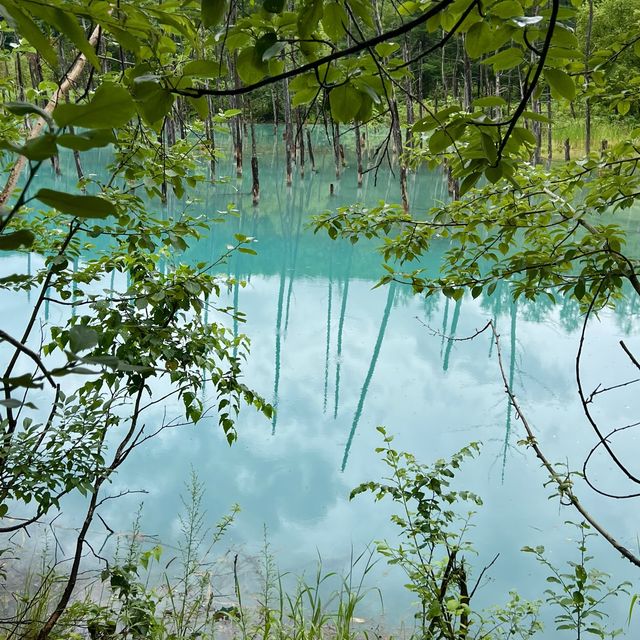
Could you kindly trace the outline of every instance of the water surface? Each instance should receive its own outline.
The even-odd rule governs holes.
[[[520,547],[543,544],[555,562],[576,558],[573,531],[562,523],[578,515],[548,499],[552,489],[541,486],[547,480],[533,454],[517,444],[524,431],[505,398],[493,343],[488,332],[471,341],[458,342],[448,338],[469,336],[493,318],[500,332],[507,373],[548,457],[577,469],[595,441],[577,402],[573,366],[582,320],[572,302],[515,304],[503,283],[491,297],[453,301],[441,297],[419,298],[400,285],[373,288],[382,271],[374,242],[335,242],[308,229],[309,215],[344,204],[398,199],[397,177],[385,167],[366,176],[364,188],[358,191],[353,165],[336,181],[331,155],[315,147],[318,171],[285,187],[280,136],[267,127],[261,128],[261,202],[257,209],[251,206],[250,175],[202,189],[190,210],[215,217],[232,202],[239,214],[214,227],[210,236],[187,252],[188,260],[215,260],[237,232],[256,237],[257,257],[235,254],[221,270],[247,286],[233,286],[224,300],[246,313],[248,322],[235,328],[249,335],[253,346],[245,369],[246,381],[277,407],[272,422],[248,409],[238,419],[239,441],[230,449],[212,417],[193,428],[166,431],[133,457],[117,477],[116,487],[145,488],[143,528],[171,549],[176,543],[180,497],[192,468],[206,485],[207,516],[213,523],[236,502],[243,508],[227,543],[240,551],[248,573],[265,530],[282,571],[313,572],[319,553],[327,570],[344,570],[354,548],[357,553],[373,540],[394,535],[387,504],[376,504],[366,495],[349,502],[349,491],[362,481],[380,478],[386,472],[373,450],[381,443],[375,427],[383,424],[396,438],[396,445],[426,462],[449,455],[472,440],[482,442],[482,454],[460,474],[459,485],[479,493],[486,502],[474,518],[470,537],[476,542],[478,570],[500,554],[477,598],[486,604],[501,604],[512,588],[531,598],[541,597],[546,575]],[[602,382],[606,387],[633,376],[632,367],[616,343],[622,338],[639,353],[637,301],[595,319],[589,330],[584,365],[585,384],[591,389]],[[638,520],[632,503],[602,499],[584,487],[578,488],[587,506],[624,543],[637,550]],[[392,625],[411,615],[411,598],[404,593],[402,576],[379,563],[372,581],[384,591],[385,624]],[[638,397],[632,387],[600,400],[595,411],[608,427],[622,426],[637,416]],[[442,175],[421,171],[410,176],[411,207],[417,212],[447,197]],[[132,496],[105,509],[105,518],[115,531],[127,531],[140,496]],[[598,539],[593,544],[598,566],[621,580],[636,574]],[[607,487],[625,487],[606,459],[597,456],[594,470]],[[41,185],[74,188],[74,166],[65,164],[62,177],[41,175]],[[638,439],[631,431],[620,444],[630,464],[638,457]],[[101,150],[85,158],[86,171],[106,165],[109,151]],[[612,609],[620,626],[625,622],[630,598],[622,597]],[[15,295],[10,302],[15,325],[28,300]],[[447,244],[443,243],[424,259],[434,270]],[[174,215],[185,206],[173,198],[166,210],[155,204],[162,215]],[[26,258],[2,258],[3,270],[10,270]],[[365,609],[367,619],[377,619],[380,613],[373,600]],[[228,160],[217,167],[220,174],[233,172]],[[50,320],[61,316],[58,310],[48,309]]]

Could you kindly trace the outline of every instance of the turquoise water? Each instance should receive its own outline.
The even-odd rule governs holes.
[[[516,444],[524,433],[503,392],[494,347],[488,334],[460,343],[439,335],[465,337],[493,318],[501,335],[507,372],[549,458],[577,468],[595,441],[577,402],[573,370],[580,326],[579,310],[570,303],[514,304],[503,285],[492,296],[455,302],[440,298],[421,299],[399,285],[373,289],[382,271],[374,242],[352,244],[313,234],[307,226],[310,215],[343,204],[398,199],[397,180],[387,168],[367,175],[363,191],[357,191],[354,167],[347,167],[337,182],[331,155],[314,148],[319,171],[285,187],[281,143],[268,127],[261,129],[261,204],[251,206],[250,175],[210,187],[190,209],[215,217],[232,202],[238,212],[187,253],[188,260],[216,259],[237,232],[256,237],[258,256],[235,255],[222,270],[248,286],[231,288],[225,300],[247,314],[247,323],[237,328],[251,337],[253,347],[245,369],[246,382],[278,407],[273,422],[247,409],[238,422],[239,441],[230,449],[212,418],[192,428],[166,431],[133,456],[116,480],[113,489],[147,489],[146,496],[133,495],[105,506],[104,518],[117,533],[128,532],[138,503],[144,500],[143,532],[168,547],[167,559],[176,543],[181,494],[192,468],[207,487],[206,513],[212,524],[238,502],[242,510],[225,544],[240,554],[243,575],[250,581],[265,528],[281,571],[313,572],[319,553],[327,570],[343,571],[351,558],[373,540],[394,535],[387,504],[376,504],[364,495],[349,503],[349,491],[362,481],[380,478],[384,470],[373,449],[380,444],[378,424],[396,435],[396,444],[426,462],[448,455],[472,440],[483,442],[481,457],[465,466],[458,484],[481,495],[486,503],[476,514],[470,538],[476,541],[478,570],[500,554],[477,598],[485,604],[502,604],[513,587],[529,598],[542,597],[545,575],[521,546],[544,544],[554,562],[573,559],[573,531],[562,524],[578,515],[549,499],[544,474],[530,452]],[[634,373],[616,342],[622,338],[639,353],[637,305],[604,314],[589,329],[583,372],[587,387],[616,384]],[[411,615],[411,599],[403,590],[402,576],[380,563],[370,579],[384,594],[384,615],[373,597],[364,609],[363,618],[392,626]],[[581,487],[584,503],[624,543],[637,550],[638,520],[632,504],[603,499]],[[610,428],[632,421],[639,400],[631,387],[599,401],[597,413]],[[410,176],[411,206],[416,212],[447,196],[442,176],[421,171]],[[597,540],[593,544],[598,566],[620,580],[636,575],[613,551]],[[26,297],[14,296],[7,303],[7,327],[17,330],[27,302]],[[66,163],[61,178],[42,174],[41,184],[72,189],[76,170]],[[624,486],[605,459],[596,459],[594,470],[609,488]],[[638,439],[631,431],[620,444],[631,465],[637,457]],[[103,167],[110,156],[104,150],[85,157],[85,171]],[[612,608],[621,627],[627,618],[629,597],[622,597]],[[25,267],[26,256],[1,259],[2,272]],[[425,260],[434,269],[445,243]],[[183,204],[171,200],[163,215],[179,212]],[[48,308],[50,322],[62,317],[60,310]],[[58,524],[69,528],[74,522],[69,512]],[[218,167],[221,174],[233,172],[227,160]],[[336,195],[330,196],[328,183],[334,183]]]

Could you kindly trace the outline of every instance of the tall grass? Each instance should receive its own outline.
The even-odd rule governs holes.
[[[564,116],[553,120],[552,131],[554,160],[560,160],[564,158],[564,143],[567,138],[570,142],[571,157],[576,158],[585,154],[585,128],[584,119],[579,116],[574,117]],[[599,151],[604,140],[610,145],[629,137],[635,126],[631,123],[599,117],[592,120],[591,151]],[[544,125],[543,126],[543,149],[546,147]]]
[[[243,640],[366,640],[370,631],[354,627],[359,606],[367,594],[365,580],[374,565],[372,549],[351,557],[345,575],[325,570],[320,556],[312,576],[296,576],[281,572],[271,551],[266,531],[258,558],[259,570],[247,580],[253,586],[248,590],[240,574],[238,554],[221,565],[216,550],[239,510],[237,505],[211,529],[205,523],[203,484],[192,474],[183,502],[183,512],[179,515],[180,537],[175,556],[164,559],[159,545],[144,549],[140,541],[140,513],[136,516],[127,544],[117,548],[104,570],[94,570],[50,635],[53,640],[212,640],[216,638]],[[27,569],[22,586],[13,592],[13,601],[0,612],[0,640],[33,639],[58,601],[61,581],[57,565],[45,549],[33,568]],[[226,573],[232,576],[233,598],[221,588]]]

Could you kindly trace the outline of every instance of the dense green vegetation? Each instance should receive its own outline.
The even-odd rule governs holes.
[[[617,215],[633,206],[640,194],[637,101],[640,32],[637,0],[498,0],[405,0],[199,1],[1,0],[0,71],[3,116],[0,143],[6,183],[0,195],[0,252],[28,252],[37,258],[35,271],[1,273],[0,296],[29,291],[30,313],[18,323],[0,327],[2,390],[0,402],[0,526],[5,589],[15,597],[2,613],[0,633],[9,638],[209,638],[222,617],[234,620],[234,633],[243,638],[353,638],[351,622],[363,588],[347,576],[331,609],[322,605],[323,575],[290,591],[284,588],[266,548],[264,594],[257,606],[245,609],[236,575],[234,606],[217,610],[207,592],[211,581],[198,552],[204,536],[198,481],[192,482],[183,532],[181,576],[166,575],[162,599],[141,577],[162,553],[135,543],[108,562],[91,548],[90,534],[106,501],[119,497],[106,489],[133,452],[164,430],[193,424],[212,413],[233,445],[237,413],[250,405],[271,419],[275,410],[242,379],[242,364],[249,355],[249,339],[224,321],[242,322],[241,312],[220,302],[222,289],[243,284],[215,274],[232,253],[254,254],[253,238],[239,233],[223,255],[188,266],[168,259],[196,245],[213,222],[197,215],[169,219],[145,205],[142,192],[160,209],[171,193],[180,199],[216,179],[221,135],[231,132],[238,174],[250,166],[254,204],[262,197],[255,122],[284,122],[286,185],[303,178],[314,162],[311,128],[323,128],[335,155],[336,180],[341,177],[345,146],[353,150],[359,177],[388,161],[397,171],[401,201],[367,208],[354,204],[317,216],[313,225],[333,238],[380,238],[385,271],[380,283],[398,282],[420,296],[477,297],[507,285],[513,298],[573,299],[581,306],[583,327],[576,363],[577,392],[597,443],[632,486],[624,497],[635,497],[639,479],[615,448],[616,431],[600,425],[590,409],[596,395],[582,388],[580,362],[587,324],[600,309],[640,296],[639,257]],[[522,601],[517,594],[490,611],[475,611],[463,503],[481,504],[473,493],[449,489],[449,482],[475,445],[429,466],[393,449],[385,432],[382,453],[392,475],[356,488],[396,502],[401,543],[378,542],[378,552],[403,569],[419,602],[415,635],[424,638],[529,638],[539,633],[538,604]],[[576,479],[609,496],[589,479],[587,464],[579,472],[548,459],[515,395],[502,363],[499,334],[490,322],[482,331],[492,332],[505,391],[527,434],[521,444],[540,459],[559,502],[580,520],[578,557],[566,570],[550,564],[542,547],[526,548],[551,571],[544,606],[557,606],[556,628],[572,637],[616,635],[601,621],[600,603],[629,585],[614,586],[591,565],[585,544],[592,528],[637,568],[640,557],[616,538],[615,526],[586,511],[576,492]],[[16,531],[29,535],[54,517],[69,495],[85,497],[68,560],[45,565],[24,594],[12,580]],[[406,172],[421,164],[444,168],[451,197],[449,203],[410,211]],[[64,149],[74,153],[79,186],[72,192],[37,187],[38,171]],[[91,550],[109,590],[104,598],[77,588]],[[83,151],[112,147],[108,180],[98,179],[83,162]],[[70,311],[64,323],[40,324],[46,304]],[[148,415],[178,399],[181,411],[150,422]],[[426,254],[442,255],[439,271],[415,267]],[[201,396],[205,383],[215,390],[215,406],[205,406]],[[630,347],[621,343],[631,371],[640,366]],[[213,538],[216,542],[231,522],[225,518]],[[476,587],[486,569],[476,569]]]

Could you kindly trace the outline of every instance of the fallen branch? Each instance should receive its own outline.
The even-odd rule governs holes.
[[[68,93],[78,80],[86,64],[87,60],[85,56],[81,54],[65,75],[64,79],[60,84],[58,88],[44,108],[45,112],[50,115],[63,97]],[[5,205],[12,195],[18,183],[23,170],[28,159],[24,156],[19,156],[15,162],[10,172],[5,185],[0,195],[0,206]],[[46,123],[45,118],[39,118],[29,132],[27,138],[28,140],[36,137],[40,134]],[[101,32],[101,28],[97,25],[89,38],[89,43],[95,47],[98,42]]]

